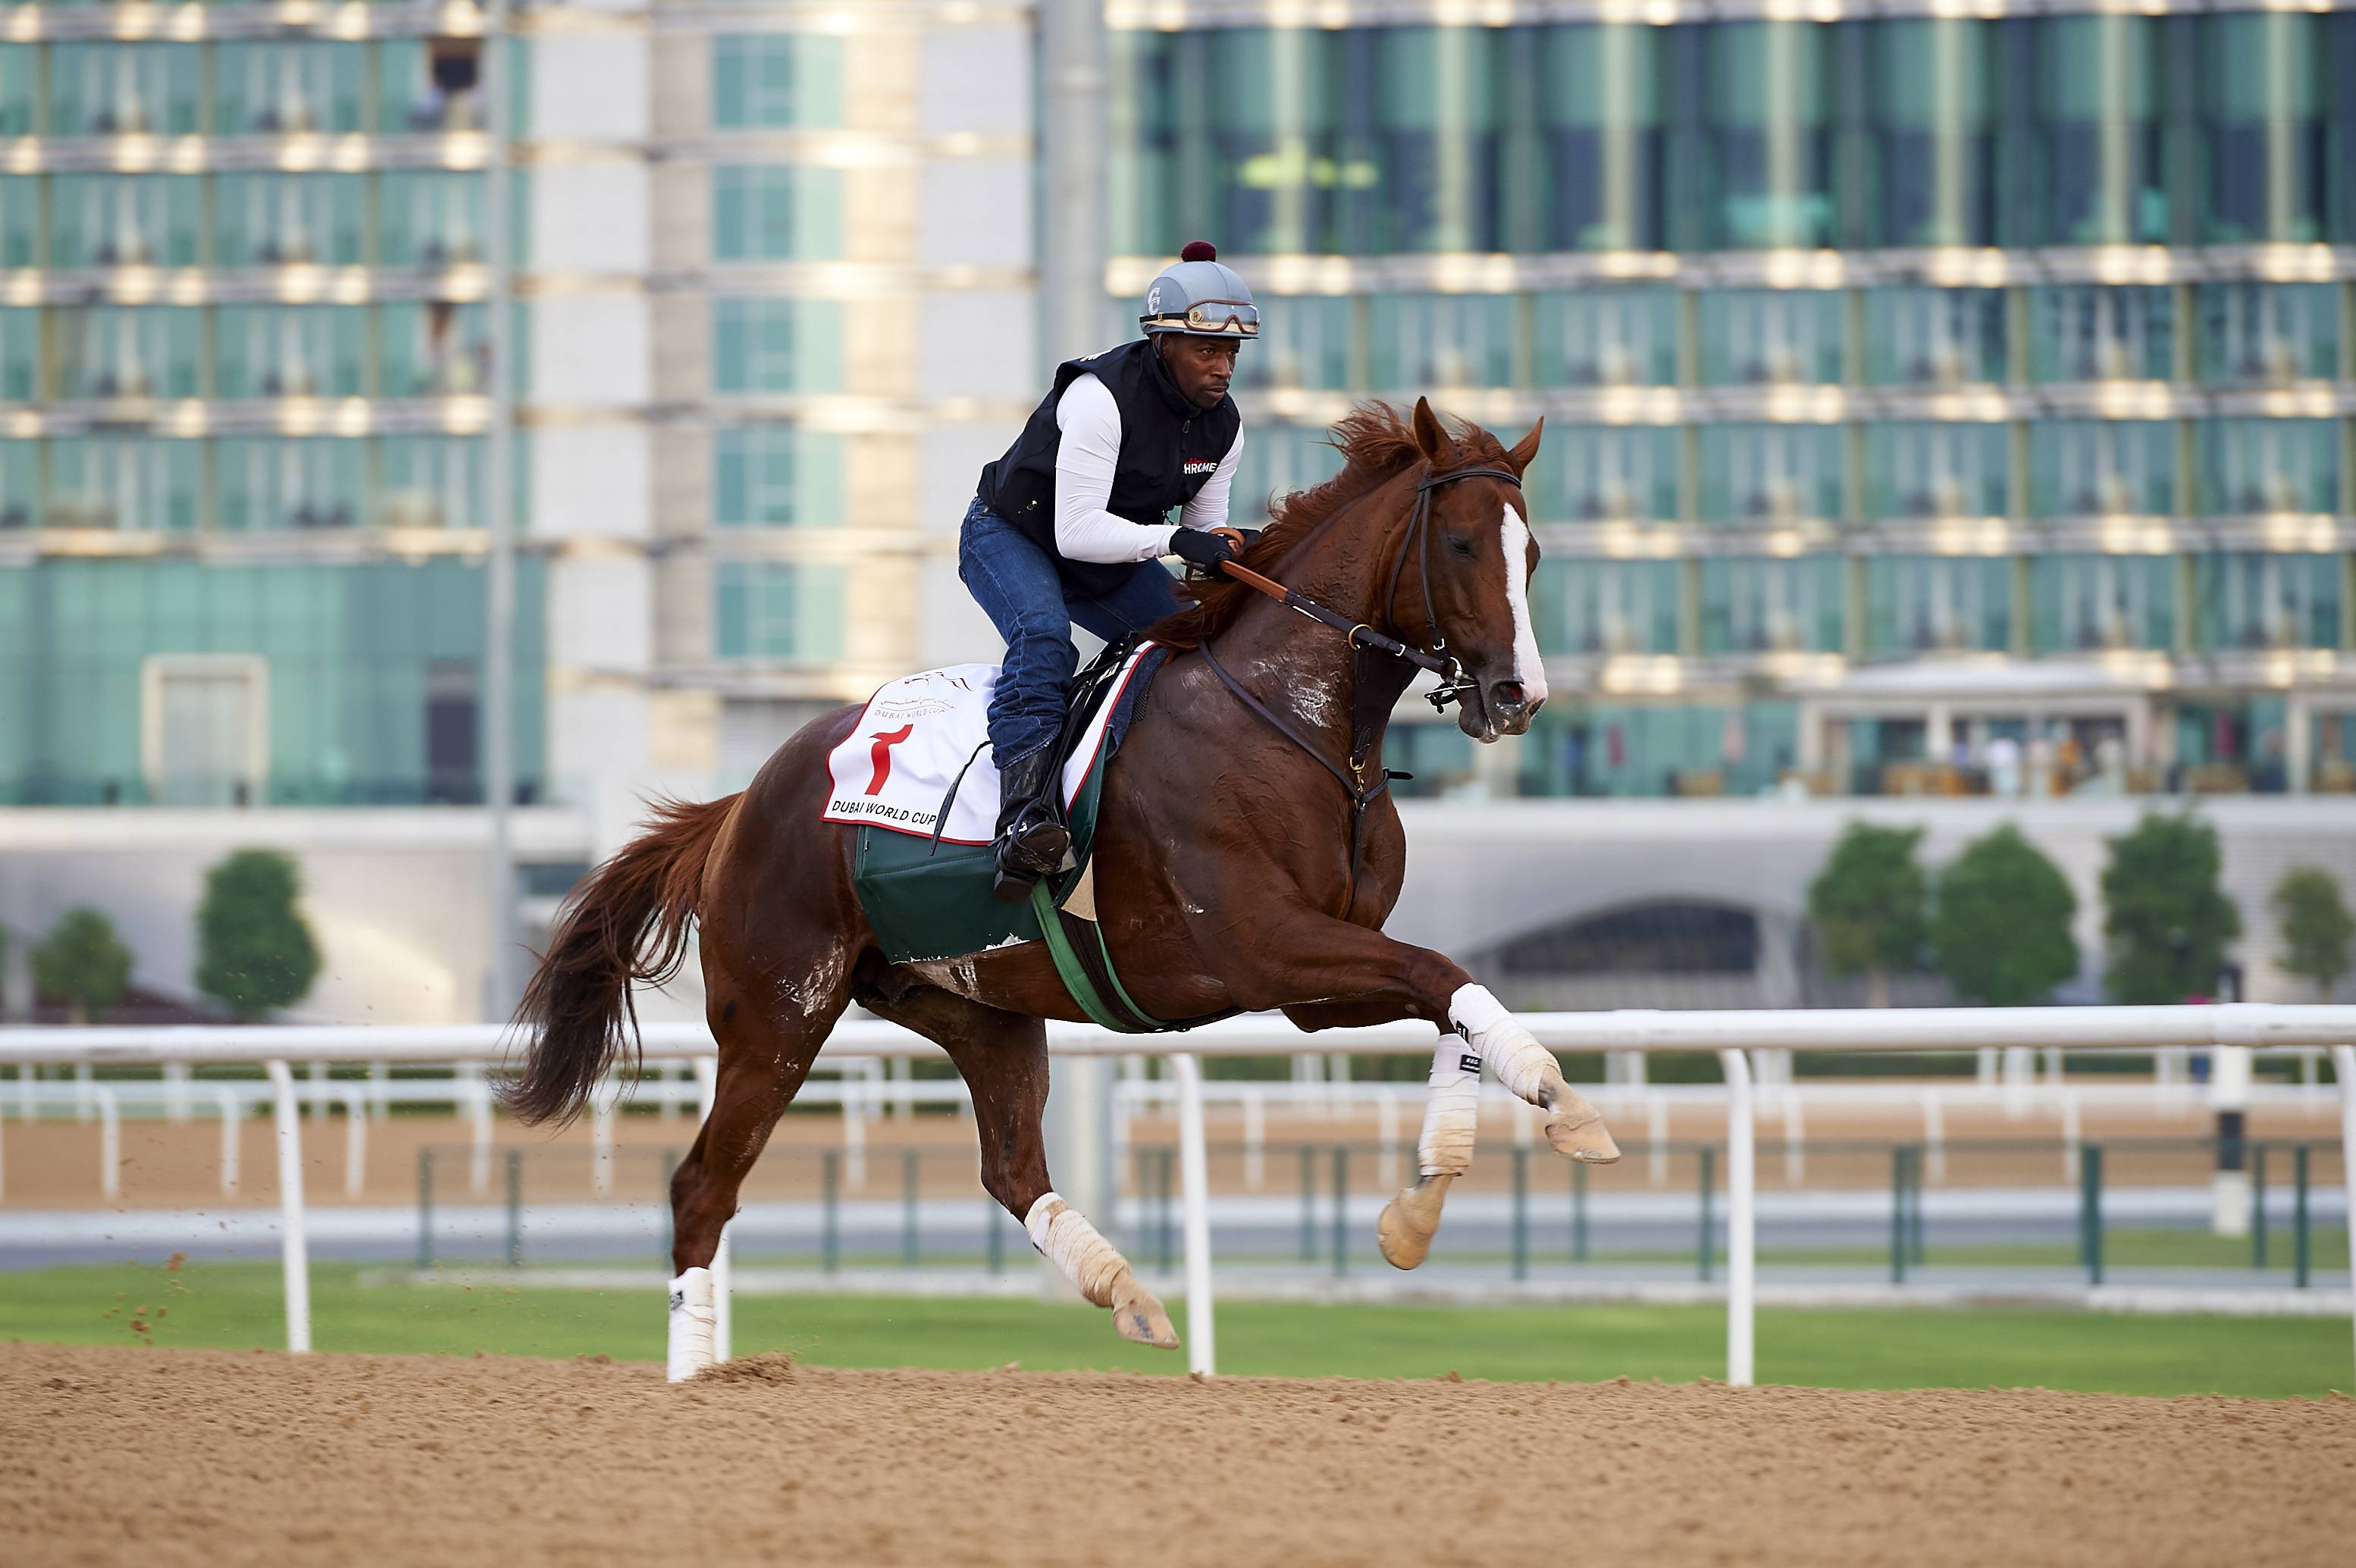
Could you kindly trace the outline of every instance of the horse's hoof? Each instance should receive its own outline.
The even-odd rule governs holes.
[[[1117,1299],[1111,1310],[1117,1332],[1127,1340],[1160,1349],[1175,1349],[1181,1342],[1162,1303],[1154,1296],[1141,1289]]]
[[[1545,1128],[1550,1145],[1556,1151],[1576,1161],[1598,1164],[1616,1163],[1622,1154],[1601,1115],[1591,1103],[1564,1083],[1553,1087],[1547,1102],[1551,1114]]]
[[[1415,1269],[1424,1261],[1438,1229],[1448,1187],[1454,1179],[1448,1174],[1422,1178],[1417,1184],[1398,1193],[1385,1207],[1377,1221],[1377,1245],[1386,1262],[1403,1271]]]

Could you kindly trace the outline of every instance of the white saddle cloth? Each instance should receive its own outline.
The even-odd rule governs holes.
[[[967,664],[913,675],[886,684],[872,697],[848,737],[829,755],[832,785],[821,819],[831,823],[871,824],[896,832],[929,837],[950,784],[964,773],[940,838],[956,844],[986,844],[993,838],[1001,792],[1000,776],[987,743],[987,712],[1000,667]],[[1066,763],[1062,778],[1063,804],[1067,811],[1096,761],[1110,720],[1151,643],[1139,645]]]

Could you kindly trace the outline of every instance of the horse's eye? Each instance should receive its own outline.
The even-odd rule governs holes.
[[[1463,537],[1451,535],[1446,538],[1446,545],[1457,556],[1470,560],[1474,554],[1473,547],[1471,541]]]

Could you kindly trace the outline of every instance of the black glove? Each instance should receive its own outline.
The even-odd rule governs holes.
[[[1264,530],[1253,528],[1244,528],[1237,530],[1243,538],[1247,549],[1258,542]]]
[[[1217,534],[1182,526],[1173,530],[1172,552],[1183,560],[1207,571],[1215,571],[1220,564],[1236,559],[1234,549],[1226,539]]]

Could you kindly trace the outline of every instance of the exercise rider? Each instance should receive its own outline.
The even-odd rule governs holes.
[[[1235,555],[1248,536],[1226,526],[1231,482],[1243,443],[1238,410],[1227,392],[1240,343],[1258,335],[1258,313],[1248,287],[1206,242],[1194,241],[1154,280],[1145,297],[1141,339],[1057,368],[1053,386],[1006,453],[984,469],[960,533],[959,576],[1005,639],[1008,652],[989,710],[989,738],[1003,787],[994,844],[999,897],[1016,902],[1065,859],[1070,837],[1054,801],[1053,747],[1078,660],[1069,630],[1074,622],[1108,642],[1147,627],[1176,609],[1171,577],[1159,560],[1171,553],[1208,571]]]

